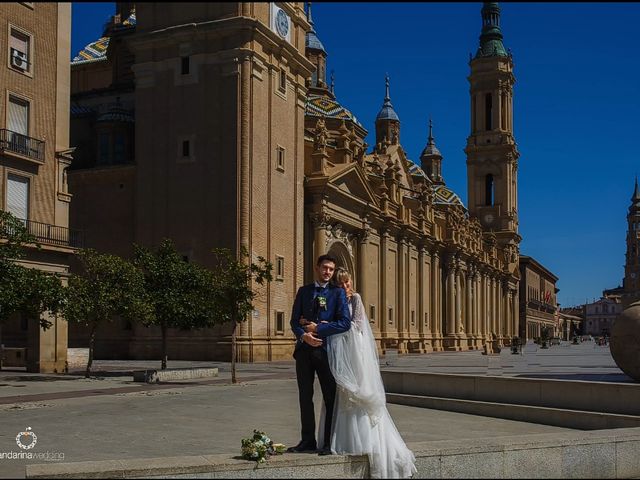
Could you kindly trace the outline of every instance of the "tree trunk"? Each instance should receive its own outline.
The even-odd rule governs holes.
[[[95,337],[95,333],[97,324],[93,324],[90,331],[89,348],[88,360],[85,374],[85,378],[89,378],[90,376],[93,359],[94,351]]]
[[[162,352],[161,369],[164,370],[167,368],[167,358],[168,360],[167,351],[167,326],[163,324],[161,327],[162,335]]]
[[[3,351],[2,336],[2,323],[0,320],[0,371],[2,370],[4,353]]]
[[[237,323],[234,317],[233,322],[233,326],[231,340],[231,370],[232,382],[233,384],[237,383],[236,372],[236,337]]]

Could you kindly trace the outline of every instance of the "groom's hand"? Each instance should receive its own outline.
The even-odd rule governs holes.
[[[322,345],[322,340],[314,335],[314,334],[310,332],[307,332],[302,335],[301,340],[313,347],[318,347]]]

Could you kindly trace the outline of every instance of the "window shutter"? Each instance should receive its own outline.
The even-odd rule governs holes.
[[[8,175],[7,192],[7,211],[11,213],[15,216],[21,219],[28,219],[29,191],[29,179],[24,177],[14,176],[16,175]]]
[[[12,96],[9,96],[9,116],[8,129],[14,132],[27,136],[29,135],[29,106],[28,102],[22,100]]]
[[[12,29],[10,37],[10,48],[13,48],[24,54],[29,56],[28,37]]]

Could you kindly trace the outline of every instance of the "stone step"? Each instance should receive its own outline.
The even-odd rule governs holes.
[[[203,378],[218,377],[218,368],[187,368],[189,369],[143,370],[133,372],[133,380],[136,382],[157,383],[166,381],[185,380],[199,378]]]
[[[387,393],[387,402],[396,404],[462,413],[534,423],[583,430],[593,430],[617,428],[629,428],[640,427],[640,416],[627,415],[535,406],[472,400],[394,393]]]

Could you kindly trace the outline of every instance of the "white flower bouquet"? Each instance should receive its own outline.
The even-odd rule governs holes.
[[[271,455],[282,454],[287,450],[285,444],[275,443],[267,436],[265,432],[254,430],[253,437],[242,439],[241,443],[242,447],[241,452],[243,458],[261,463],[265,462]]]

